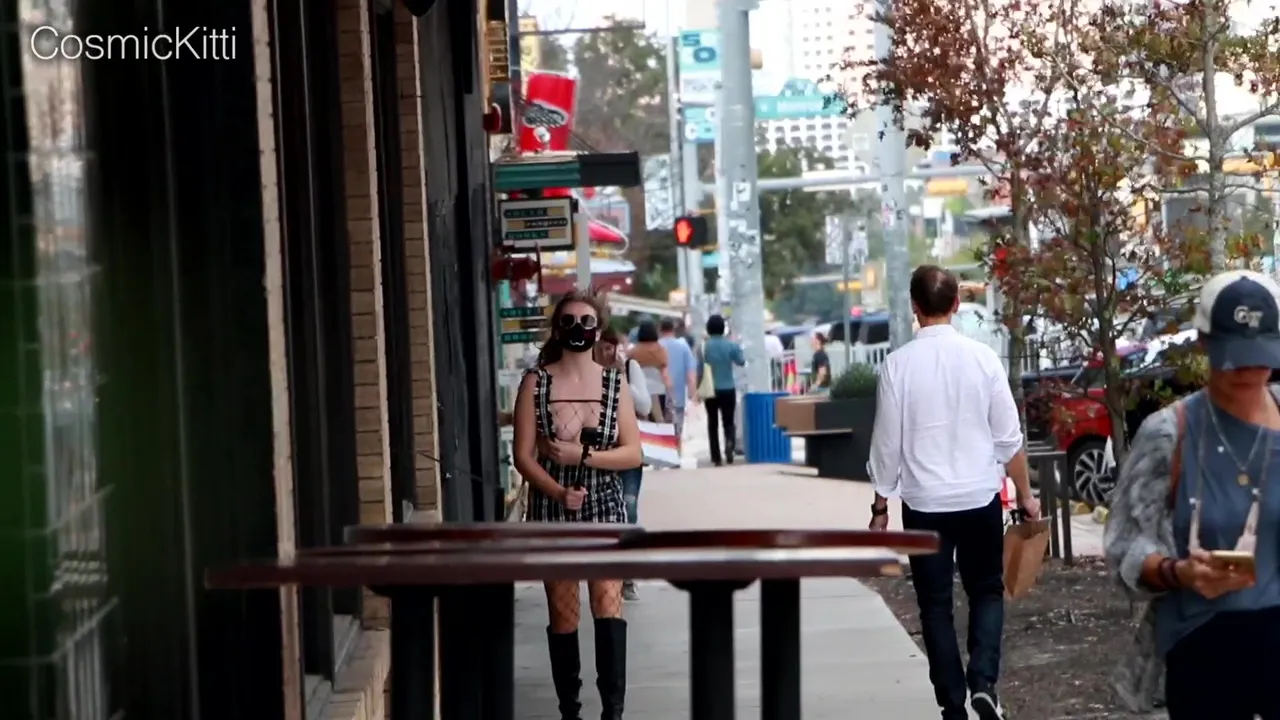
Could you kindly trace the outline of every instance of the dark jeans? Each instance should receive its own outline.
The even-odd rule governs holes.
[[[923,638],[930,667],[930,678],[944,719],[963,720],[967,718],[966,703],[968,692],[994,692],[1000,668],[1002,631],[1004,618],[1003,555],[1003,515],[999,496],[995,495],[987,506],[964,511],[940,513],[918,512],[903,504],[903,529],[935,531],[939,536],[939,551],[935,554],[911,556],[909,564],[919,607]],[[954,573],[957,566],[969,606],[967,650],[969,658],[967,672],[962,662],[954,624]]]
[[[641,487],[643,467],[639,467],[620,473],[623,489],[624,501],[626,509],[627,523],[636,524],[638,520],[638,497]]]
[[[1176,643],[1166,656],[1166,704],[1170,720],[1250,720],[1259,714],[1264,720],[1280,720],[1280,687],[1277,683],[1277,669],[1280,665],[1280,607],[1264,610],[1219,613]]]
[[[713,397],[706,399],[707,428],[711,458],[716,465],[721,464],[722,460],[719,432],[721,423],[723,423],[726,454],[731,463],[734,455],[736,432],[735,424],[736,402],[736,390],[716,390]]]

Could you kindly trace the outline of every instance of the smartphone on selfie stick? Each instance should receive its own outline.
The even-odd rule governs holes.
[[[579,490],[583,488],[583,476],[585,472],[585,462],[589,454],[591,449],[597,445],[599,440],[599,432],[598,428],[587,428],[583,427],[581,431],[579,440],[583,447],[581,459],[576,475],[576,479],[573,488]]]

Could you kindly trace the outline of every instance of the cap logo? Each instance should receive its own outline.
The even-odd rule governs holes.
[[[1246,306],[1237,306],[1234,312],[1234,318],[1236,322],[1251,329],[1259,329],[1263,313],[1260,311],[1255,311]]]

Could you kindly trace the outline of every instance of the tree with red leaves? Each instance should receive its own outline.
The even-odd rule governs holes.
[[[1122,96],[1125,105],[1145,114],[1156,131],[1145,138],[1151,158],[1173,181],[1161,191],[1166,198],[1180,196],[1193,199],[1192,211],[1178,234],[1207,234],[1212,270],[1220,271],[1228,267],[1231,237],[1244,229],[1240,218],[1258,189],[1257,175],[1275,167],[1274,156],[1254,142],[1250,129],[1259,121],[1280,116],[1280,18],[1256,2],[1232,18],[1231,0],[1158,0],[1148,3],[1106,0],[1087,18],[1078,53],[1053,55],[1053,64],[1069,83],[1095,78]],[[1252,160],[1244,169],[1228,170],[1227,161],[1231,155]]]
[[[955,145],[953,164],[981,163],[989,173],[986,183],[988,199],[1009,205],[1008,235],[1018,247],[1028,247],[1031,235],[1031,210],[1025,176],[1039,161],[1036,143],[1045,125],[1053,116],[1053,95],[1060,82],[1055,69],[1039,61],[1031,50],[1055,48],[1067,39],[1054,23],[1069,0],[895,0],[891,12],[872,12],[874,21],[887,25],[895,40],[888,58],[858,61],[851,51],[839,74],[849,80],[841,89],[853,114],[887,103],[911,145],[926,149],[944,135]],[[1024,346],[1021,309],[1005,301],[1002,318],[1010,331],[1008,356],[1013,394],[1021,401],[1022,387],[1018,376]]]

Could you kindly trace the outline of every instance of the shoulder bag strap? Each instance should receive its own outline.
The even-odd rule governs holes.
[[[1178,489],[1181,477],[1182,463],[1182,444],[1185,431],[1186,418],[1185,413],[1185,401],[1180,400],[1174,404],[1173,408],[1176,416],[1176,438],[1172,456],[1170,460],[1170,486],[1168,504],[1171,509],[1176,506]]]

